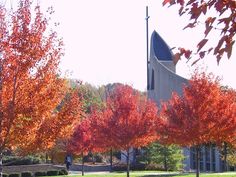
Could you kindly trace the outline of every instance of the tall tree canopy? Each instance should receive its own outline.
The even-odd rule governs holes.
[[[155,103],[148,100],[137,91],[131,87],[127,85],[117,85],[109,94],[107,100],[103,118],[103,125],[102,129],[104,130],[103,134],[106,138],[104,139],[105,143],[107,142],[109,146],[119,150],[123,150],[127,152],[127,166],[128,164],[127,176],[129,176],[129,162],[130,148],[138,147],[142,147],[152,142],[158,138],[155,129],[158,121],[157,110]]]
[[[201,145],[212,143],[220,145],[224,142],[232,143],[235,139],[236,123],[236,106],[234,92],[232,91],[223,91],[220,86],[219,80],[214,78],[211,74],[208,75],[204,73],[200,74],[196,72],[189,81],[189,85],[184,87],[183,92],[183,96],[180,96],[174,93],[172,97],[167,103],[163,103],[162,116],[164,123],[163,131],[164,137],[162,138],[166,138],[165,142],[176,144],[186,147],[195,146],[199,153]],[[199,175],[199,171],[197,171],[197,175]]]
[[[216,57],[218,63],[221,59],[224,53],[226,53],[229,59],[232,53],[232,48],[235,42],[236,24],[235,26],[236,16],[236,4],[235,0],[200,0],[202,1],[196,0],[163,0],[163,5],[169,4],[170,5],[180,5],[179,11],[179,15],[186,14],[190,16],[190,21],[188,25],[184,28],[193,28],[203,23],[205,24],[204,38],[198,43],[196,52],[199,54],[199,59],[204,57],[204,55],[212,51]],[[217,44],[213,44],[213,46],[209,46],[208,48],[204,47],[206,43],[213,40],[212,38],[208,38],[208,34],[212,32],[215,29],[220,31],[220,35],[217,39]],[[194,51],[188,49],[180,48],[179,52],[175,55],[177,60],[184,54],[186,58],[190,58],[192,52]],[[214,36],[215,41],[216,36]]]
[[[63,54],[63,43],[57,36],[56,32],[48,30],[48,20],[42,13],[38,5],[33,11],[30,0],[20,0],[17,10],[10,13],[10,15],[4,7],[0,6],[0,95],[0,167],[2,163],[2,152],[7,148],[25,147],[40,136],[43,135],[39,132],[49,133],[47,137],[51,136],[50,132],[51,128],[47,123],[59,123],[54,127],[63,128],[59,125],[67,124],[60,115],[57,115],[56,108],[61,102],[67,92],[67,88],[65,80],[58,77],[59,73],[58,65]],[[56,129],[59,131],[64,129]]]

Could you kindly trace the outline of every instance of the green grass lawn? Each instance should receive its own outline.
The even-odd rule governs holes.
[[[164,175],[158,174],[154,174],[158,172],[146,171],[142,171],[140,172],[132,172],[130,173],[130,177],[193,177],[197,176],[193,173],[194,174],[183,174],[179,175],[163,174]],[[126,177],[126,172],[122,172],[118,173],[119,172],[113,172],[115,173],[98,174],[86,174],[85,172],[85,177]],[[236,172],[228,172],[226,173],[216,173],[204,174],[206,173],[200,174],[200,177],[236,177]],[[73,177],[80,177],[83,175],[79,174],[81,175],[73,175]],[[159,171],[158,173],[160,173]]]

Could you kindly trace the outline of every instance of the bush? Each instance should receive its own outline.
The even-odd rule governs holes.
[[[22,172],[21,175],[21,177],[33,177],[33,174],[30,172]]]
[[[145,168],[145,170],[153,170],[164,171],[164,169],[162,165],[156,164],[150,163],[152,164],[147,164]]]
[[[103,158],[102,155],[98,154],[97,154],[95,156],[94,154],[95,162],[96,162],[100,163],[103,162]]]
[[[96,162],[100,163],[103,162],[103,158],[101,154],[95,154],[89,153],[88,155],[83,157],[85,163],[86,162],[91,162],[95,163]]]
[[[35,172],[35,174],[33,175],[38,176],[46,176],[48,174],[45,172]]]
[[[14,156],[6,156],[8,157],[4,157],[3,162],[5,166],[18,165],[27,165],[38,164],[40,163],[40,159],[37,157],[29,156],[22,158]]]
[[[131,170],[138,170],[136,171],[141,170],[145,170],[146,166],[144,163],[136,163],[138,164],[131,165]]]
[[[115,164],[117,165],[113,165],[112,168],[113,171],[126,171],[127,167],[126,164]]]
[[[65,169],[63,169],[59,171],[59,175],[68,175],[68,171]]]
[[[57,176],[59,173],[59,171],[53,170],[49,171],[47,171],[47,176]]]
[[[20,177],[20,173],[11,173],[13,174],[9,174],[8,177]]]
[[[8,177],[10,175],[3,173],[3,177]]]
[[[126,171],[127,169],[127,165],[125,164],[115,164],[117,165],[113,165],[112,170],[115,171]],[[139,163],[137,164],[130,164],[130,170],[145,170],[145,164]]]

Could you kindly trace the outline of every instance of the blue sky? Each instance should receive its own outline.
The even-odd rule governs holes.
[[[55,11],[52,17],[53,21],[61,23],[55,29],[64,40],[65,46],[65,55],[62,59],[60,67],[63,72],[69,71],[71,78],[75,78],[92,84],[96,86],[109,83],[118,82],[129,84],[140,90],[146,90],[146,39],[145,8],[148,4],[150,17],[149,24],[149,36],[154,29],[162,36],[170,47],[176,47],[180,46],[193,48],[203,36],[202,28],[194,30],[182,30],[184,26],[188,23],[188,18],[178,16],[178,9],[174,7],[168,8],[162,6],[161,0],[74,0],[38,0],[44,9],[52,5]],[[231,59],[223,58],[218,67],[215,57],[209,56],[202,61],[198,62],[193,68],[190,61],[187,65],[185,60],[181,60],[177,65],[177,73],[182,76],[188,78],[192,71],[197,65],[208,69],[208,71],[220,76],[223,78],[222,84],[236,88],[236,79],[233,78],[235,72],[236,60],[235,48]],[[212,38],[219,34],[212,34]]]

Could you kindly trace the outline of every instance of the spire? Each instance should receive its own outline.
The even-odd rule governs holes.
[[[149,86],[149,61],[150,63],[149,58],[149,44],[148,40],[149,42],[148,38],[149,40],[148,29],[148,20],[150,17],[148,15],[148,6],[146,6],[146,19],[145,17],[146,23],[146,38],[147,52],[146,50],[147,54],[147,89],[148,91],[150,87]]]

